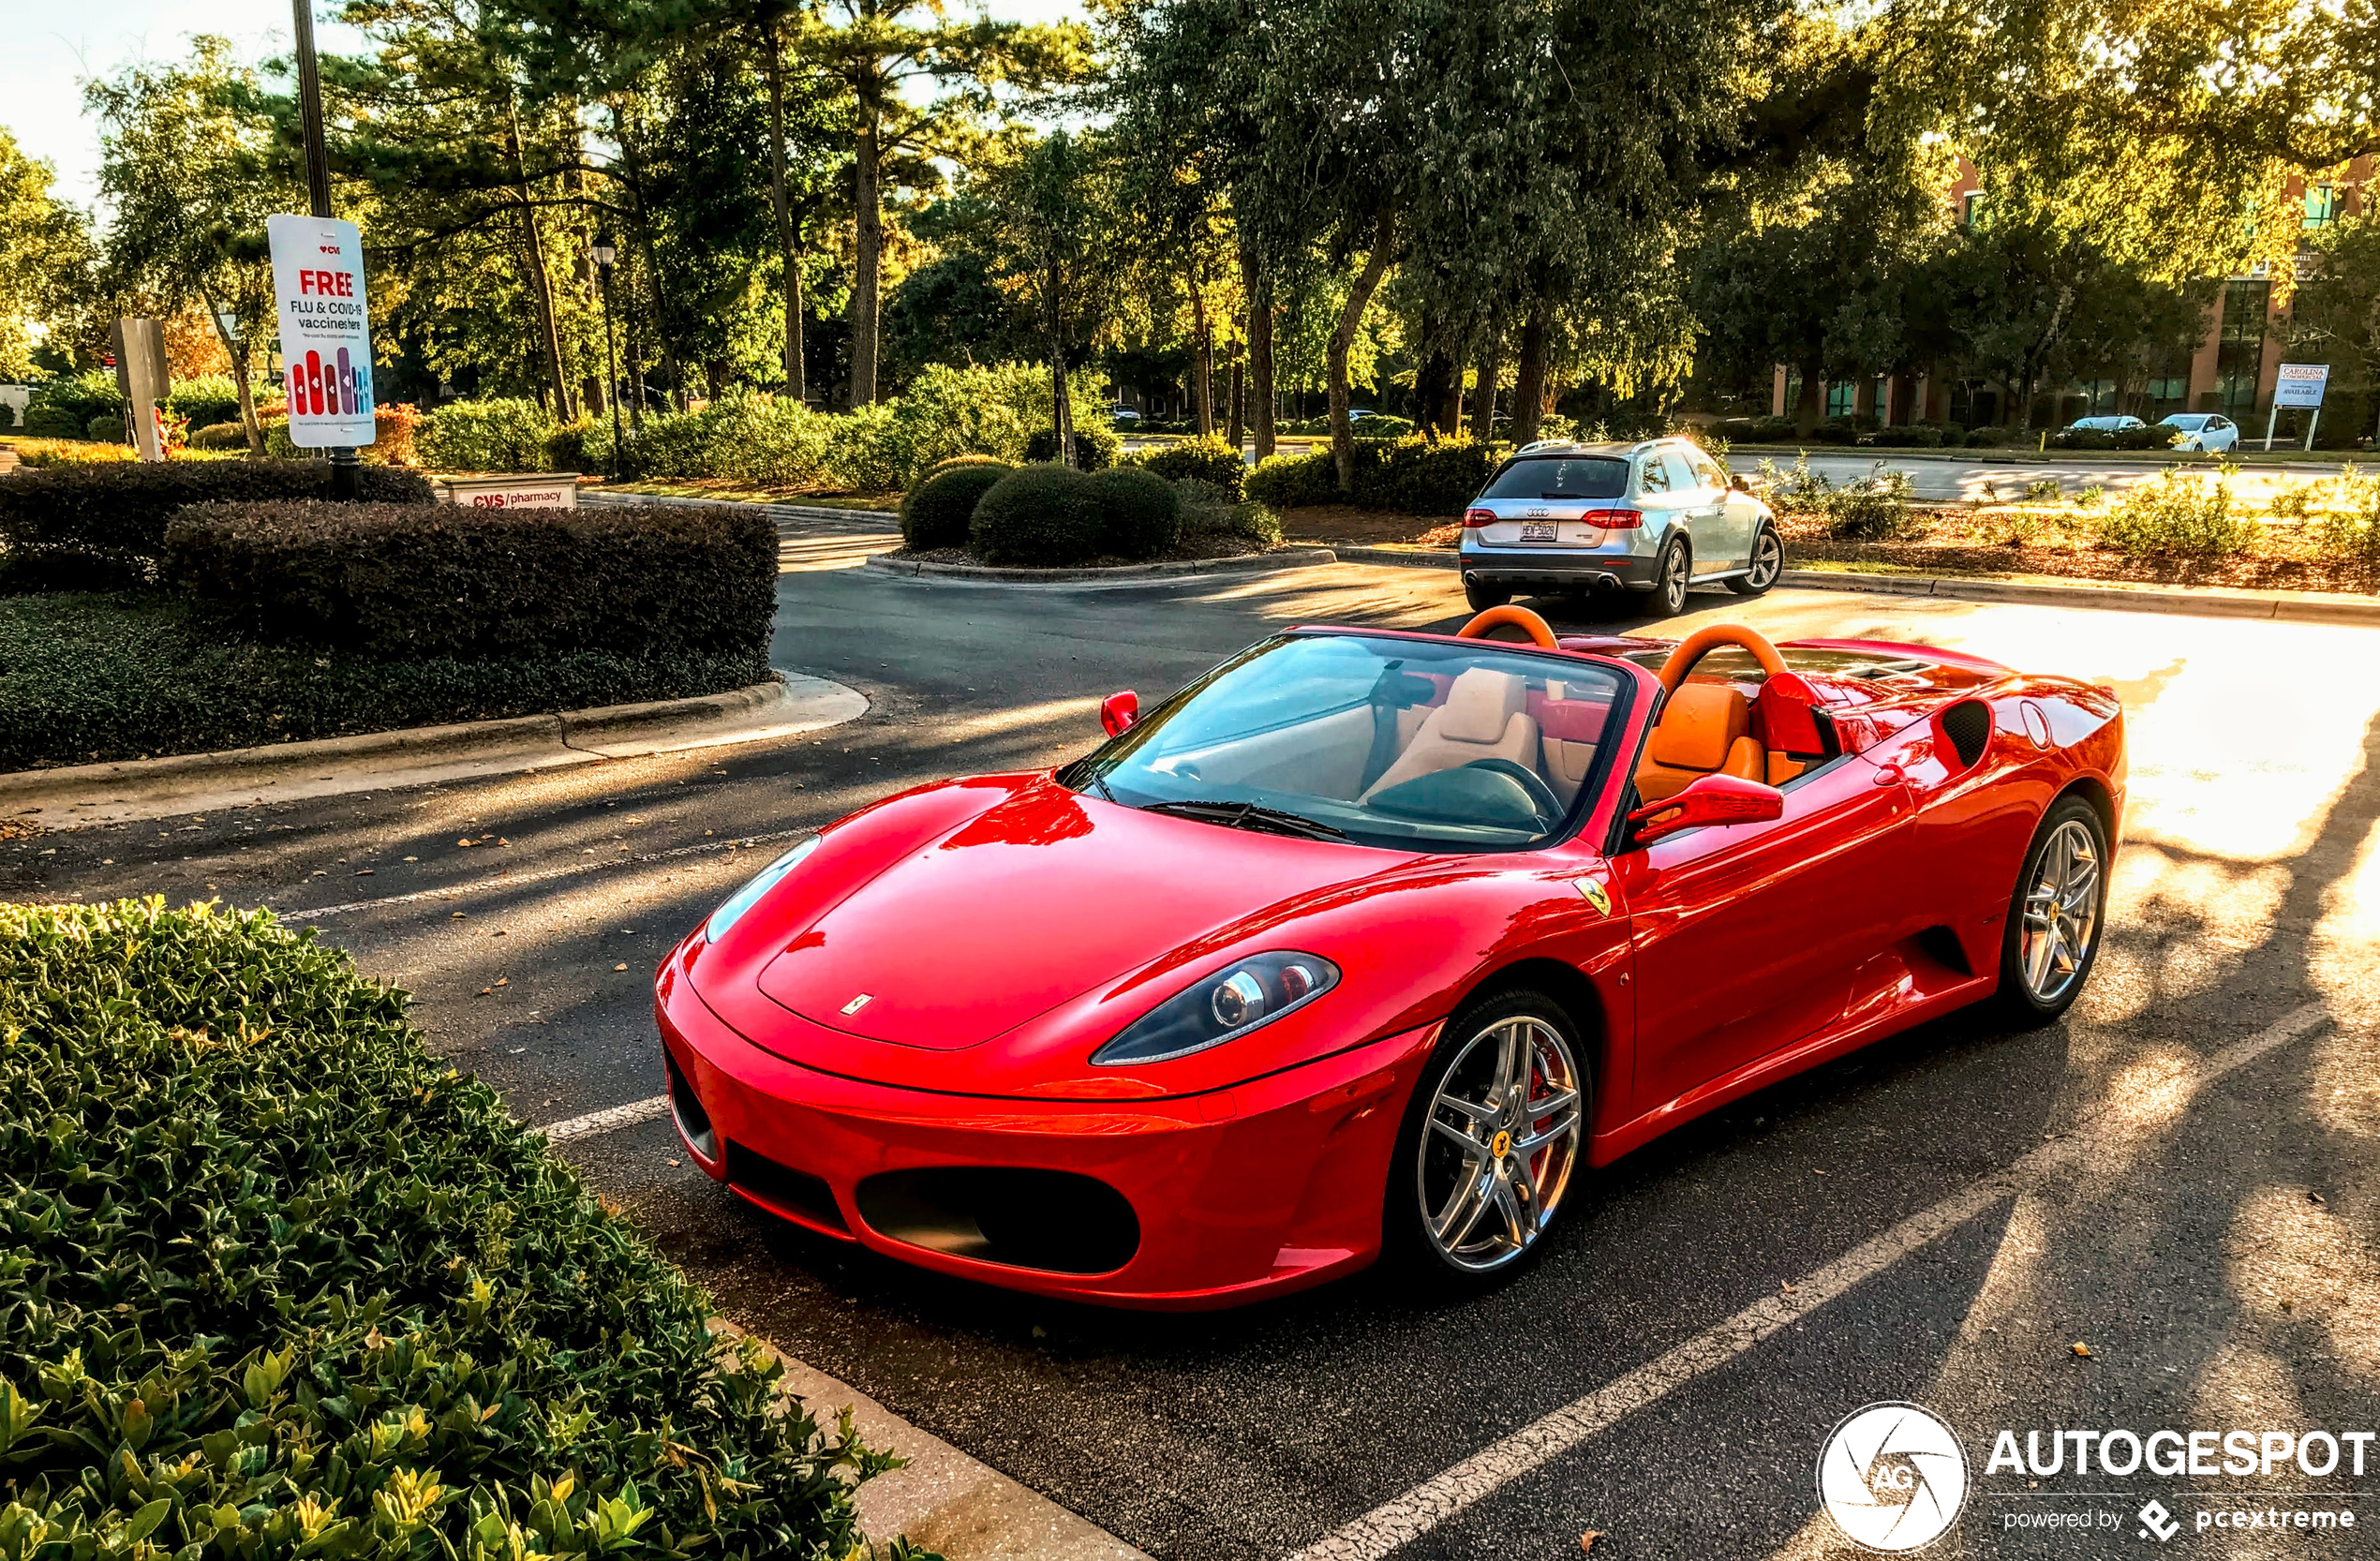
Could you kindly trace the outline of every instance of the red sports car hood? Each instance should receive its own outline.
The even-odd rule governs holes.
[[[1241,917],[1350,879],[1367,878],[1409,858],[1402,854],[1228,828],[1106,803],[1047,781],[1028,784],[969,823],[894,855],[874,875],[801,927],[758,974],[758,985],[771,1001],[816,1024],[873,1041],[945,1051],[974,1046]]]

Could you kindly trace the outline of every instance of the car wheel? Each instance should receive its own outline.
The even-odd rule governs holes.
[[[1763,521],[1759,526],[1751,549],[1748,571],[1746,574],[1733,577],[1727,583],[1731,590],[1740,596],[1749,597],[1763,594],[1775,585],[1783,569],[1784,558],[1781,543],[1773,527]]]
[[[1574,1170],[1583,1158],[1594,1087],[1574,1026],[1560,1005],[1535,990],[1513,990],[1468,1005],[1447,1023],[1406,1112],[1387,1193],[1383,1235],[1391,1251],[1418,1271],[1460,1284],[1476,1285],[1514,1271],[1534,1256],[1560,1211]]]
[[[1490,585],[1466,576],[1464,582],[1465,594],[1469,607],[1475,612],[1510,603],[1513,594],[1510,588]]]
[[[2054,1023],[2078,997],[2094,965],[2104,929],[2108,854],[2105,827],[2096,810],[2083,798],[2069,796],[2053,807],[2039,826],[2029,848],[2005,919],[1999,1000],[2007,1020],[2021,1029]]]
[[[1665,544],[1657,561],[1653,594],[1654,617],[1673,617],[1684,610],[1690,580],[1691,563],[1690,550],[1684,538],[1673,536]]]

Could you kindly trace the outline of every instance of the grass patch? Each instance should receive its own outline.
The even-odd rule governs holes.
[[[287,650],[231,639],[180,599],[158,590],[0,596],[0,771],[198,751],[717,692],[762,681],[769,675],[765,650],[640,656],[591,649],[532,659],[376,659],[350,652]]]
[[[11,1233],[0,1274],[0,1554],[29,1557],[450,1557],[602,1554],[629,1561],[843,1556],[863,1546],[847,1480],[893,1464],[776,1394],[782,1365],[760,1344],[714,1338],[709,1298],[652,1249],[485,1086],[433,1057],[405,1018],[406,994],[358,976],[343,954],[256,914],[151,900],[86,906],[0,906],[0,1221]]]

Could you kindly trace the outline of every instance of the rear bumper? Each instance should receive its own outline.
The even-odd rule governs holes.
[[[1436,1036],[1434,1024],[1222,1092],[1141,1102],[1035,1101],[948,1094],[870,1084],[807,1069],[754,1046],[716,1018],[686,982],[665,969],[655,1005],[673,1093],[692,1091],[696,1104],[675,1114],[681,1137],[699,1167],[750,1202],[804,1226],[922,1267],[1028,1292],[1110,1305],[1168,1310],[1221,1308],[1315,1284],[1367,1265],[1378,1256],[1386,1173],[1406,1103]],[[1083,1273],[989,1260],[967,1253],[994,1250],[975,1232],[912,1224],[907,1240],[870,1224],[913,1217],[906,1191],[941,1170],[975,1172],[975,1185],[1093,1181],[1129,1205],[1129,1257],[1108,1272]],[[1028,1217],[1047,1210],[1002,1210],[1001,1218]]]
[[[1460,555],[1462,571],[1466,578],[1500,585],[1541,585],[1571,589],[1597,587],[1647,591],[1654,587],[1658,557],[1576,549],[1535,551],[1516,548],[1464,549]]]

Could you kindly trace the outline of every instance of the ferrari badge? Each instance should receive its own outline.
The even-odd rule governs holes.
[[[1600,883],[1591,878],[1582,878],[1576,882],[1580,892],[1599,914],[1607,915],[1611,914],[1611,902],[1607,892]]]

